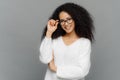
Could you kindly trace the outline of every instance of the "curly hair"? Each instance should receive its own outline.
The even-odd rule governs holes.
[[[92,43],[94,39],[94,37],[93,33],[94,29],[93,21],[90,15],[86,9],[81,6],[74,3],[66,3],[64,4],[60,5],[62,6],[57,7],[55,11],[53,13],[49,19],[52,19],[59,20],[59,16],[60,12],[64,11],[65,12],[66,12],[71,16],[75,23],[75,31],[77,35],[77,36],[82,37],[88,38]],[[62,28],[60,24],[58,24],[58,28],[56,30],[52,35],[52,39],[54,39],[62,35],[62,36],[66,34],[66,33]],[[46,26],[43,31],[43,33],[41,39],[43,39],[45,37],[47,29],[47,26]]]

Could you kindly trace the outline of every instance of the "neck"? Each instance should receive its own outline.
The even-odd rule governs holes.
[[[75,32],[76,31],[74,31],[70,33],[66,33],[64,36],[64,37],[69,38],[78,38],[78,37]]]

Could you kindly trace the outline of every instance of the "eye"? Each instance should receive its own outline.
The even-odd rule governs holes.
[[[67,20],[71,20],[73,18],[67,18]]]

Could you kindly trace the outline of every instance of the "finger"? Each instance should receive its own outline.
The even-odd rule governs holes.
[[[54,19],[50,19],[48,22],[48,25],[53,26],[54,26],[55,22],[55,20]]]
[[[54,26],[54,21],[50,21],[50,25],[53,26]]]
[[[55,20],[58,22],[60,20]]]
[[[49,20],[47,24],[49,26],[51,26],[51,21]]]
[[[59,20],[56,20],[55,26],[57,26],[59,22]]]

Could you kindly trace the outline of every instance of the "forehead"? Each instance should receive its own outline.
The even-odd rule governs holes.
[[[59,18],[62,19],[71,18],[71,17],[67,12],[63,11],[61,13],[60,11]]]

